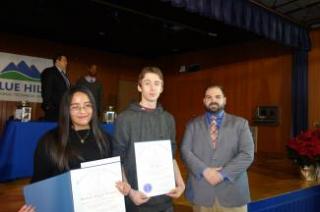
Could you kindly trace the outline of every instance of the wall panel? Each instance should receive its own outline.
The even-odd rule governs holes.
[[[167,70],[165,85],[165,92],[162,97],[162,101],[165,106],[176,118],[178,143],[180,143],[182,138],[186,122],[191,118],[195,116],[203,113],[203,109],[202,100],[205,88],[210,84],[217,84],[221,85],[225,88],[227,99],[227,104],[226,111],[247,118],[252,126],[253,124],[253,118],[256,107],[260,105],[279,106],[281,113],[280,124],[276,126],[262,125],[258,125],[258,152],[264,152],[285,155],[285,145],[290,137],[291,117],[291,79],[292,59],[290,51],[271,43],[265,42],[247,45],[235,46],[233,50],[226,48],[215,50],[187,54],[170,58],[170,64],[168,58],[162,58],[161,62],[164,69]],[[178,68],[181,64],[196,63],[201,65],[201,70],[197,72],[187,73],[178,73]],[[216,61],[216,55],[223,55],[223,61]],[[245,48],[245,54],[242,53]]]

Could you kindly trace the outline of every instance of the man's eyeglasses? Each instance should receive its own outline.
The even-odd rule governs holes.
[[[90,103],[88,103],[82,106],[78,104],[71,104],[70,109],[72,112],[81,112],[82,109],[87,112],[87,111],[92,110],[93,105]]]

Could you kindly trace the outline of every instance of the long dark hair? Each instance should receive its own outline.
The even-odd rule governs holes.
[[[66,91],[62,98],[60,105],[60,111],[58,125],[58,133],[55,137],[54,141],[49,143],[47,147],[49,153],[53,161],[57,166],[61,170],[70,170],[69,162],[72,157],[81,157],[76,155],[74,151],[70,148],[69,138],[70,130],[72,127],[72,123],[70,117],[70,109],[71,101],[73,97],[76,92],[80,92],[86,94],[92,104],[92,110],[93,108],[92,117],[90,122],[90,126],[93,136],[94,140],[96,141],[100,152],[101,157],[107,156],[110,151],[110,142],[103,132],[103,130],[97,116],[97,109],[96,105],[95,100],[91,92],[88,88],[81,86],[76,86]]]

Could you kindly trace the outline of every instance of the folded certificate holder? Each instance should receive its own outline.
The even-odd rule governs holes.
[[[23,190],[26,204],[34,206],[37,212],[97,212],[108,211],[117,212],[115,211],[124,212],[125,210],[124,197],[117,189],[114,182],[122,180],[120,158],[117,162],[80,169],[73,170],[63,174],[25,186]]]

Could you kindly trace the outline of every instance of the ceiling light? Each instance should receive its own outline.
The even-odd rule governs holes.
[[[216,33],[208,32],[208,35],[212,37],[217,37],[219,35]]]

